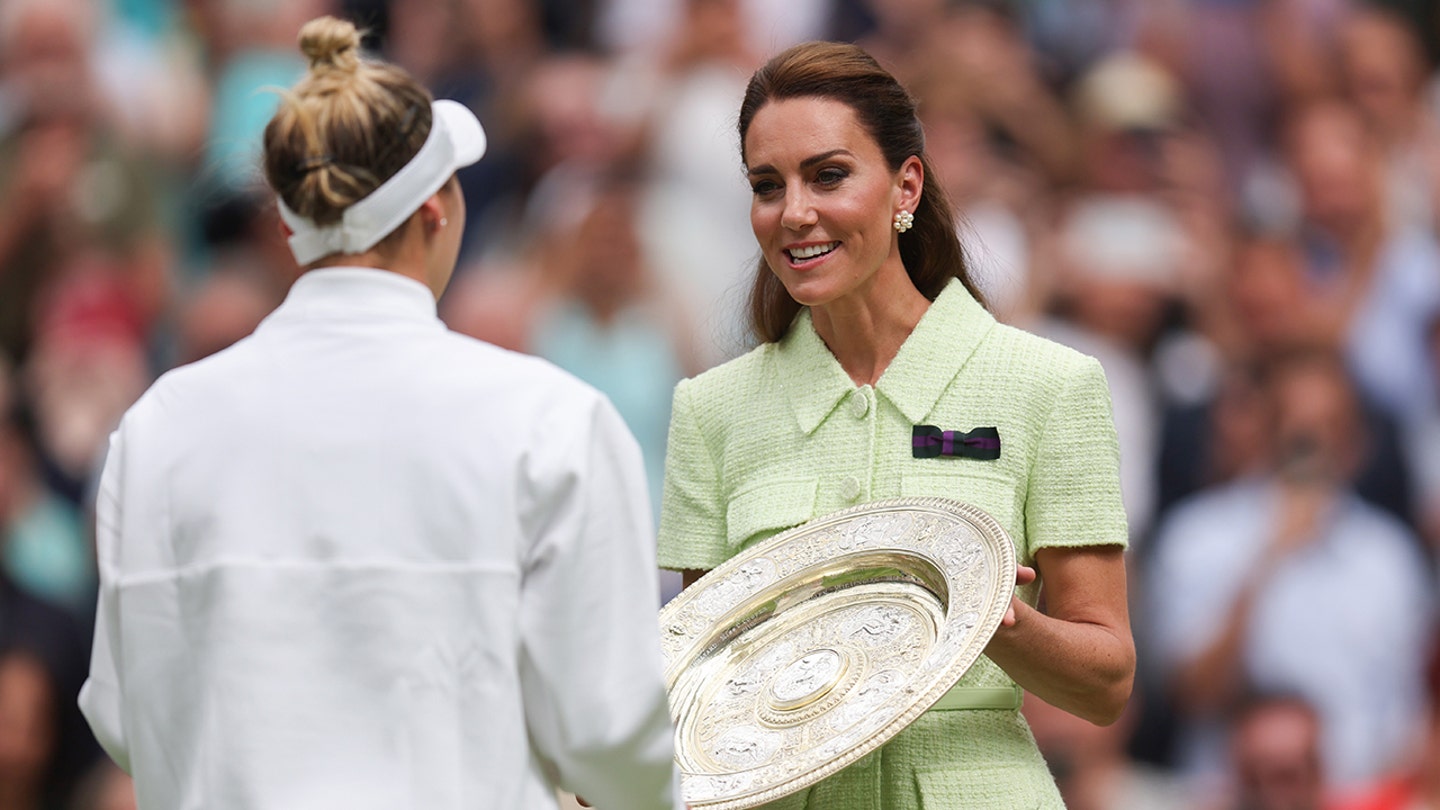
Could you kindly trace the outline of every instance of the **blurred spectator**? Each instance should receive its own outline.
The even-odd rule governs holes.
[[[752,196],[744,175],[735,123],[747,80],[761,60],[748,37],[756,16],[742,0],[681,0],[671,36],[655,47],[635,52],[620,62],[602,101],[605,114],[622,125],[638,127],[642,135],[640,161],[647,178],[640,206],[640,235],[648,258],[658,274],[674,289],[693,318],[702,362],[707,367],[737,354],[745,347],[743,314],[750,270],[758,255],[748,216]]]
[[[1381,784],[1371,793],[1334,803],[1326,810],[1435,810],[1440,807],[1440,644],[1434,644],[1427,674],[1427,693],[1430,702],[1423,737],[1413,749],[1412,754],[1393,778]]]
[[[1045,303],[1051,280],[1036,255],[1036,243],[1053,216],[1050,191],[1054,183],[1070,180],[1075,166],[1075,141],[1067,112],[1040,75],[1033,57],[1012,22],[998,11],[978,6],[962,6],[924,26],[923,50],[908,55],[907,67],[914,75],[907,85],[919,100],[928,146],[937,177],[955,204],[961,238],[971,270],[991,309],[1002,321],[1021,325],[1032,319]]]
[[[0,350],[19,365],[27,359],[38,323],[40,302],[69,275],[83,272],[104,275],[121,287],[143,325],[153,325],[167,304],[171,247],[160,228],[154,176],[116,137],[94,81],[86,16],[71,13],[81,0],[47,3],[21,0],[5,7],[0,44],[0,86],[11,117],[9,131],[0,131]]]
[[[53,681],[43,665],[33,655],[12,652],[0,656],[0,808],[7,810],[41,810],[44,806],[44,782],[56,749],[57,733],[55,718],[58,699]]]
[[[924,100],[920,109],[927,132],[927,147],[937,176],[930,180],[941,183],[955,204],[960,235],[971,274],[997,318],[1011,324],[1027,322],[1040,306],[1042,283],[1034,274],[1034,242],[1048,216],[1047,187],[1039,175],[1003,157],[983,120],[971,109],[968,99],[943,74],[931,74],[915,91]]]
[[[1263,472],[1268,462],[1268,425],[1259,384],[1251,364],[1233,363],[1224,367],[1213,390],[1205,400],[1196,404],[1173,406],[1164,414],[1159,471],[1157,513],[1162,515],[1178,501],[1199,491]]]
[[[85,0],[97,24],[95,66],[103,93],[109,99],[115,125],[125,141],[140,153],[190,171],[203,148],[211,103],[209,87],[203,67],[203,55],[190,30],[184,24],[182,3],[167,0]]]
[[[1284,236],[1261,234],[1241,237],[1219,283],[1207,334],[1223,364],[1218,385],[1202,387],[1202,395],[1186,401],[1172,400],[1163,421],[1158,484],[1160,510],[1202,488],[1258,472],[1264,463],[1265,433],[1254,370],[1265,362],[1301,347],[1325,343],[1330,337],[1323,313],[1309,299],[1302,254],[1296,242]],[[1354,485],[1357,494],[1415,526],[1410,457],[1402,448],[1404,440],[1395,421],[1383,412],[1361,402],[1365,436]]]
[[[1053,88],[1046,86],[1034,53],[1028,49],[1020,31],[1010,16],[986,4],[958,4],[931,25],[924,49],[910,56],[912,77],[902,77],[912,92],[925,93],[927,76],[937,85],[948,75],[952,91],[962,93],[1010,160],[1036,172],[1052,184],[1064,184],[1073,179],[1077,154],[1071,121]],[[922,108],[928,97],[921,95]]]
[[[652,505],[658,519],[672,391],[678,380],[702,370],[684,305],[645,264],[637,222],[638,191],[628,179],[604,180],[580,222],[563,235],[548,267],[552,295],[539,307],[527,341],[527,350],[547,359],[597,388],[610,399],[640,444],[644,460]],[[674,572],[663,572],[661,584],[662,602],[680,591],[680,577]]]
[[[1340,28],[1339,52],[1345,91],[1376,136],[1385,154],[1387,218],[1398,229],[1417,228],[1430,230],[1440,226],[1436,205],[1436,192],[1440,187],[1440,119],[1426,97],[1427,66],[1419,37],[1400,14],[1372,6],[1358,11]]]
[[[1440,307],[1440,247],[1431,233],[1387,218],[1383,153],[1361,116],[1351,107],[1332,100],[1303,107],[1287,122],[1285,148],[1303,204],[1301,239],[1306,271],[1307,304],[1321,312],[1323,327],[1343,345],[1346,357],[1364,397],[1406,426],[1436,404],[1434,382],[1425,355],[1425,329]]]
[[[1276,85],[1277,107],[1301,106],[1335,95],[1340,88],[1332,48],[1337,29],[1353,8],[1364,0],[1269,0],[1262,3],[1261,30],[1269,60],[1268,78]]]
[[[509,349],[526,350],[538,311],[555,293],[555,278],[545,268],[556,260],[557,243],[587,212],[598,183],[622,160],[629,146],[624,131],[602,115],[596,104],[607,76],[606,64],[592,56],[574,54],[546,58],[527,75],[522,105],[514,111],[513,125],[527,146],[525,172],[528,184],[511,189],[510,197],[494,204],[494,214],[480,232],[481,249],[473,265],[458,275],[440,302],[442,316],[451,328]]]
[[[277,89],[290,86],[306,67],[295,53],[295,35],[302,23],[331,9],[330,0],[201,0],[200,5],[211,24],[202,30],[214,75],[210,125],[205,147],[204,178],[212,200],[220,203],[232,196],[251,198],[258,194],[261,179],[258,168],[262,133],[278,102]]]
[[[125,288],[102,268],[77,268],[53,289],[38,323],[34,351],[21,371],[24,390],[33,418],[36,448],[49,486],[78,506],[85,500],[90,480],[99,467],[111,431],[126,408],[139,396],[151,379],[143,342],[148,333]]]
[[[950,3],[946,0],[868,0],[867,5],[874,27],[856,42],[902,82],[903,86],[912,87],[918,75],[935,55],[936,46]],[[987,45],[1000,46],[998,42],[986,42]]]
[[[263,269],[231,265],[222,265],[198,283],[197,288],[186,296],[178,318],[177,351],[176,358],[177,364],[194,362],[221,350],[250,334],[271,311],[283,300],[285,287],[279,286]]]
[[[531,103],[549,105],[549,109],[564,108],[564,100],[571,97],[564,83],[533,81],[537,76],[554,74],[545,64],[554,54],[546,53],[541,4],[527,0],[465,0],[461,2],[391,2],[389,9],[389,26],[384,49],[388,58],[404,65],[441,98],[451,98],[468,105],[487,126],[487,159],[458,172],[468,209],[461,259],[473,259],[511,226],[505,204],[526,191],[545,167],[530,163],[535,151],[523,112]],[[559,94],[559,99],[537,98],[536,93]],[[572,9],[567,16],[572,23],[581,9]]]
[[[1237,711],[1231,736],[1229,757],[1233,778],[1233,800],[1221,806],[1234,810],[1322,810],[1330,805],[1326,802],[1327,787],[1321,754],[1322,732],[1321,719],[1312,705],[1302,698],[1282,695],[1250,697]]]
[[[1071,101],[1078,123],[1086,185],[1095,190],[1116,193],[1155,192],[1162,182],[1162,140],[1180,125],[1185,111],[1185,102],[1180,84],[1166,67],[1137,52],[1118,52],[1107,57],[1085,72],[1073,89]]]
[[[826,37],[834,0],[790,0],[782,3],[771,0],[740,0],[737,10],[744,18],[745,48],[769,55],[796,43]],[[690,0],[599,0],[601,8],[597,21],[596,39],[602,48],[617,52],[641,50],[660,42],[673,41]]]
[[[56,495],[46,485],[40,469],[33,430],[18,404],[0,411],[5,416],[0,423],[0,562],[9,576],[29,590],[67,609],[80,621],[88,622],[93,615],[97,579],[89,536],[82,524],[81,512],[74,504]]]
[[[1406,449],[1407,459],[1415,471],[1418,523],[1433,554],[1440,558],[1440,410],[1432,410],[1416,425]],[[1428,358],[1436,380],[1440,380],[1440,317],[1430,323],[1427,335]]]
[[[1129,760],[1124,747],[1139,711],[1135,702],[1117,722],[1106,726],[1098,726],[1026,694],[1023,713],[1056,780],[1067,810],[1182,810],[1193,807],[1182,786],[1171,774],[1153,766]]]
[[[1049,61],[1048,70],[1056,84],[1066,83],[1092,64],[1110,53],[1128,49],[1135,42],[1147,3],[1142,0],[1038,0],[1034,2],[1016,5],[1024,8],[1030,36],[1036,51]]]
[[[1268,4],[1265,0],[1188,0],[1183,21],[1184,53],[1178,60],[1179,76],[1189,93],[1194,110],[1212,134],[1224,159],[1227,190],[1239,191],[1260,160],[1268,140],[1269,112],[1277,100],[1272,70],[1272,51],[1265,37],[1264,21]]]
[[[1293,692],[1312,702],[1321,720],[1323,765],[1340,792],[1364,791],[1398,765],[1417,736],[1426,705],[1422,687],[1423,670],[1434,627],[1434,579],[1412,536],[1399,522],[1354,496],[1351,484],[1358,459],[1362,426],[1355,394],[1338,357],[1306,351],[1275,359],[1262,380],[1269,447],[1266,471],[1208,489],[1178,505],[1163,521],[1147,573],[1145,643],[1167,677],[1180,719],[1180,757],[1188,773],[1212,787],[1221,773],[1226,717],[1250,690]]]
[[[600,190],[588,211],[565,243],[552,271],[556,274],[557,295],[539,313],[528,342],[529,349],[596,387],[612,401],[641,446],[657,520],[673,386],[683,378],[699,371],[683,307],[667,293],[645,264],[637,231],[635,190],[621,180]]]
[[[38,810],[60,806],[82,771],[99,758],[99,750],[83,723],[76,701],[87,668],[88,644],[83,628],[63,612],[17,587],[0,571],[0,806],[8,810]]]

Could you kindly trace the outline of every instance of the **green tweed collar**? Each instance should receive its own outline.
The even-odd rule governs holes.
[[[924,314],[874,388],[895,405],[908,420],[915,424],[925,422],[939,398],[990,329],[996,324],[993,316],[980,305],[958,280],[952,280]],[[856,387],[815,330],[809,312],[805,308],[782,340],[771,349],[772,370],[785,393],[801,430],[812,434]]]

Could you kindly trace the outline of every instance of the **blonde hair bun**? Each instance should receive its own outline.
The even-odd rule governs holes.
[[[330,16],[323,16],[306,22],[299,34],[300,51],[309,59],[312,73],[328,68],[354,73],[360,66],[359,54],[361,35],[353,23]]]

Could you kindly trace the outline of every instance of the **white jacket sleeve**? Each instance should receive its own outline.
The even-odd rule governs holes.
[[[521,681],[528,728],[537,751],[553,768],[559,786],[581,796],[601,810],[671,810],[680,806],[671,721],[663,685],[657,616],[659,599],[651,516],[639,447],[609,402],[597,397],[580,419],[542,420],[544,435],[535,437],[522,478],[522,522],[529,545],[524,560],[521,606]]]
[[[96,541],[100,581],[100,587],[89,675],[79,695],[79,705],[100,745],[122,770],[130,772],[129,756],[121,712],[120,641],[116,601],[117,587],[116,578],[121,523],[120,482],[122,466],[122,450],[120,432],[113,433],[98,490],[96,508]]]

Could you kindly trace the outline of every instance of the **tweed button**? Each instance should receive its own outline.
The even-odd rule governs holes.
[[[870,408],[869,397],[866,390],[862,388],[855,391],[851,398],[851,407],[856,418],[862,418],[866,416]]]
[[[840,492],[843,499],[847,501],[854,501],[861,495],[861,485],[858,479],[853,476],[851,476],[844,479],[841,484],[841,488]]]

